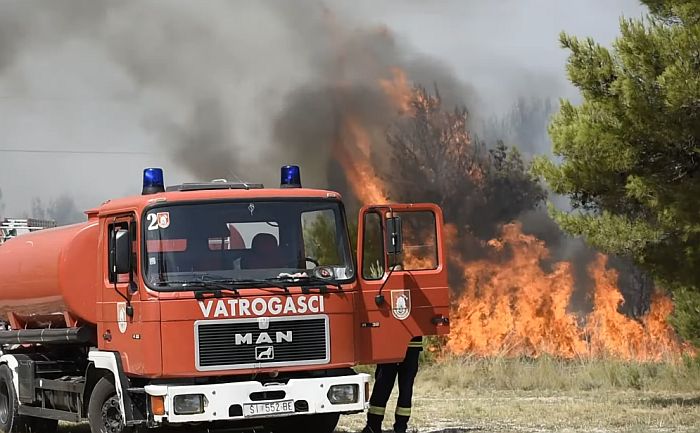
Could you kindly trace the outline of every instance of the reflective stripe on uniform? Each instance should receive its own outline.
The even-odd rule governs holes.
[[[398,407],[397,405],[395,414],[399,416],[403,416],[410,417],[411,415],[411,409],[409,406],[408,408]]]
[[[421,348],[423,347],[423,343],[421,342],[415,342],[411,341],[410,343],[409,341],[408,347]]]
[[[370,405],[369,408],[368,412],[371,414],[375,415],[379,415],[383,416],[385,413],[385,407],[374,406]]]

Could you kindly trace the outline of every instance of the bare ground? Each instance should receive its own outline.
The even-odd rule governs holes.
[[[446,433],[469,432],[596,432],[600,433],[635,432],[700,432],[700,393],[673,393],[613,391],[561,392],[550,393],[539,391],[482,391],[467,390],[447,396],[435,389],[417,388],[411,427],[416,432],[439,432]],[[365,414],[342,417],[337,432],[360,432],[365,420]],[[394,417],[389,414],[384,424],[384,429],[391,429]],[[395,406],[390,402],[388,412]]]
[[[700,360],[688,360],[684,363],[640,364],[606,360],[578,362],[543,359],[534,361],[497,359],[488,360],[454,359],[422,368],[416,380],[411,428],[416,432],[437,432],[446,433],[469,432],[585,432],[608,433],[647,432],[700,432]],[[342,433],[359,432],[365,423],[365,414],[342,417],[337,431]],[[384,428],[391,430],[396,391],[388,405]]]

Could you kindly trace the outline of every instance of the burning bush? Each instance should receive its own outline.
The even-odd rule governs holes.
[[[377,142],[360,121],[349,121],[344,124],[346,132],[336,153],[351,190],[361,203],[383,201],[384,195],[392,201],[437,202],[445,212],[452,286],[456,296],[452,333],[444,349],[457,354],[532,356],[547,354],[568,358],[609,356],[625,359],[656,360],[674,356],[691,350],[679,341],[667,321],[673,306],[667,297],[656,295],[652,300],[650,310],[636,319],[620,312],[624,299],[618,284],[618,273],[608,266],[608,257],[592,253],[584,271],[589,281],[591,308],[586,314],[572,312],[572,297],[577,276],[574,263],[553,261],[545,242],[523,232],[520,224],[510,224],[525,212],[537,207],[545,197],[544,189],[528,174],[528,168],[516,149],[509,149],[500,141],[492,149],[470,135],[469,115],[465,106],[445,111],[438,89],[432,94],[422,87],[409,87],[402,73],[394,73],[394,79],[380,84],[398,114],[383,139]]]
[[[394,123],[387,134],[387,141],[393,155],[393,165],[390,173],[383,173],[384,180],[389,184],[392,198],[401,201],[438,203],[444,210],[447,222],[456,225],[461,233],[469,233],[481,239],[487,239],[495,234],[502,224],[513,220],[524,211],[536,207],[545,197],[544,190],[528,173],[517,149],[509,149],[500,141],[494,149],[488,149],[484,142],[473,139],[469,129],[469,115],[466,107],[457,107],[452,111],[444,110],[439,92],[432,94],[420,86],[413,89],[408,112]]]

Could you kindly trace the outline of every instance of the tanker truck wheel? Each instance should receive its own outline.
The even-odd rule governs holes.
[[[123,433],[127,431],[124,418],[121,412],[119,399],[116,393],[115,387],[110,379],[103,377],[96,384],[91,394],[88,406],[88,417],[91,433]]]
[[[13,374],[9,367],[4,364],[0,366],[0,431],[7,433],[54,433],[57,429],[57,421],[54,420],[18,415],[18,409],[19,404],[13,381]]]

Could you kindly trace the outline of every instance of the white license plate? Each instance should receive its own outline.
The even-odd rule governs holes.
[[[288,400],[284,401],[270,402],[250,404],[244,404],[243,413],[245,417],[261,416],[294,412],[294,407],[293,400]]]

